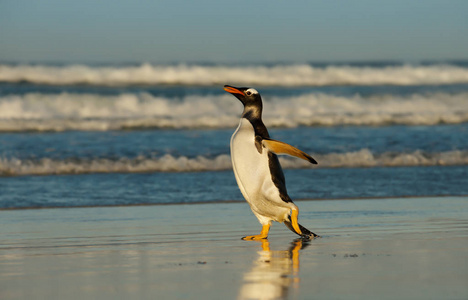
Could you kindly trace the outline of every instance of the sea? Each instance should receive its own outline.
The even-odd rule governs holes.
[[[289,156],[280,156],[290,197],[295,200],[314,200],[468,195],[468,61],[407,63],[395,62],[214,64],[210,63],[174,64],[139,63],[127,64],[38,64],[0,63],[0,209],[53,208],[231,202],[244,201],[235,181],[230,158],[230,139],[238,124],[243,106],[237,99],[223,90],[224,84],[255,88],[262,96],[264,104],[263,118],[272,138],[288,143],[308,153],[318,161],[318,166]]]

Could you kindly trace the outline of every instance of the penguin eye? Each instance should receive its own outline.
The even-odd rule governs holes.
[[[250,88],[246,90],[245,93],[247,96],[252,96],[250,95],[258,94],[258,93],[255,89],[251,88]]]

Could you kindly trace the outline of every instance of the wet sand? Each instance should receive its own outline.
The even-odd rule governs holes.
[[[53,209],[0,211],[0,299],[283,299],[468,299],[468,197],[382,199],[310,201],[296,202],[300,209],[299,223],[323,237],[309,242],[299,240],[282,224],[273,224],[268,241],[260,242],[239,240],[244,235],[258,233],[261,228],[246,203]]]

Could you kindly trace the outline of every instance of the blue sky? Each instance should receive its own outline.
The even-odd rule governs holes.
[[[468,59],[468,1],[410,1],[238,1],[135,1],[101,0],[95,1],[42,0],[38,1],[0,0],[0,61],[23,62],[101,62],[109,63],[142,62],[166,63],[171,62],[280,62],[383,60],[417,61],[427,60]]]

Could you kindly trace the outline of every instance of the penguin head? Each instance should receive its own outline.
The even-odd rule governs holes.
[[[245,107],[250,106],[258,107],[261,108],[262,104],[261,96],[260,95],[257,90],[253,89],[254,88],[242,87],[238,88],[233,86],[225,85],[224,88],[225,91],[230,93],[240,100],[244,105]]]

